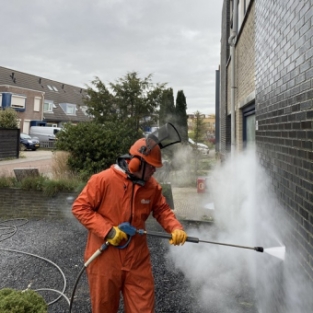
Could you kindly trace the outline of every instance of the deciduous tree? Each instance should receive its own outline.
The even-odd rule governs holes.
[[[139,79],[137,72],[131,72],[119,79],[114,83],[110,83],[114,97],[114,102],[118,110],[119,116],[122,120],[127,121],[130,131],[136,132],[146,126],[151,126],[157,121],[158,115],[158,108],[161,103],[165,84],[156,84],[152,83],[152,74],[149,75],[143,79]]]

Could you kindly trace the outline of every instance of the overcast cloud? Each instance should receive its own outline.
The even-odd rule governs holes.
[[[77,86],[85,87],[97,76],[106,84],[124,76],[129,72],[136,71],[141,79],[151,74],[154,83],[167,83],[167,86],[173,88],[175,98],[178,91],[183,90],[187,100],[188,113],[199,111],[203,113],[215,113],[215,72],[218,68],[220,56],[221,20],[222,0],[88,0],[56,0],[52,1],[34,0],[11,0],[2,2],[1,9],[2,36],[1,53],[1,66]]]

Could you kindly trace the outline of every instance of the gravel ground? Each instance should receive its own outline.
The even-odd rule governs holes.
[[[7,287],[22,290],[28,287],[34,290],[45,288],[56,290],[62,292],[70,299],[78,275],[83,266],[82,258],[85,245],[87,232],[74,218],[60,221],[42,220],[18,220],[0,221],[0,249],[1,253],[0,264],[0,289]],[[174,269],[166,254],[169,245],[167,240],[149,236],[148,242],[151,253],[156,289],[156,312],[197,313],[225,313],[221,305],[214,304],[208,308],[200,305],[195,288],[190,286],[183,273]],[[77,286],[72,312],[77,313],[82,312],[86,313],[91,312],[88,288],[85,271]],[[56,291],[40,291],[48,303],[52,302],[48,308],[48,313],[59,313],[68,312],[69,306],[66,300],[62,297],[56,301],[59,295]],[[152,219],[147,221],[147,229],[161,231],[160,226]],[[30,255],[26,255],[18,252],[7,251],[3,249],[22,251],[39,256],[45,260]],[[251,313],[256,311],[246,307],[240,312],[247,312]],[[123,304],[121,300],[119,313],[123,312]],[[234,304],[239,302],[234,296]],[[59,268],[48,262],[54,262]],[[227,301],[231,299],[228,294]],[[237,309],[231,312],[238,312]],[[15,233],[14,226],[17,228]]]
[[[75,220],[52,221],[46,220],[28,221],[25,225],[23,220],[14,220],[0,223],[1,234],[0,249],[1,253],[0,266],[0,274],[1,278],[0,289],[7,287],[22,290],[29,286],[34,290],[46,288],[64,292],[70,299],[78,275],[83,266],[82,257],[86,240],[86,230]],[[156,285],[156,312],[207,312],[197,304],[193,294],[189,290],[189,286],[182,273],[168,271],[168,262],[164,257],[168,244],[166,240],[150,236],[149,240]],[[77,286],[73,308],[73,313],[84,312],[91,312],[87,280],[84,272]],[[61,299],[49,305],[48,313],[57,313],[68,312],[69,305],[62,296]],[[52,302],[60,295],[54,291],[40,291],[39,293],[44,296],[47,302]],[[36,255],[55,263],[62,271],[63,275],[57,267],[45,260],[33,256],[11,251],[2,250],[7,249],[21,251]],[[7,233],[14,230],[13,225],[17,226],[17,232],[9,238],[5,239]],[[160,230],[159,226],[154,223],[150,222],[150,230]],[[119,312],[123,312],[123,304],[121,300]],[[64,281],[63,274],[67,281],[64,291]]]

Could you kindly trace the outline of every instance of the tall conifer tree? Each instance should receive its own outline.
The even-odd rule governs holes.
[[[181,137],[183,143],[187,143],[188,141],[188,126],[187,107],[186,98],[182,89],[177,93],[176,102],[176,124]]]
[[[175,124],[175,108],[173,90],[172,88],[167,88],[169,89],[164,90],[162,97],[162,101],[160,105],[159,116],[159,126],[163,125],[168,122]]]

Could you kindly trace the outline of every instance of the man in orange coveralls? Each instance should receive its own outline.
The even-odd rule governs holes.
[[[132,237],[127,247],[123,249],[113,247],[123,244],[127,238],[126,234],[117,227],[124,222],[128,222],[137,229],[145,229],[145,223],[151,212],[153,216],[167,232],[172,234],[171,245],[182,245],[188,236],[167,203],[162,193],[161,187],[152,176],[157,168],[162,166],[160,143],[155,145],[155,141],[146,139],[138,139],[130,149],[130,155],[125,155],[118,158],[117,163],[106,170],[92,176],[83,190],[73,204],[72,211],[76,218],[89,230],[85,254],[85,262],[106,240],[110,243],[109,247],[87,267],[87,272],[93,313],[116,313],[119,307],[120,293],[122,291],[124,302],[125,313],[153,313],[155,304],[154,291],[154,283],[150,258],[146,236],[137,234]]]

